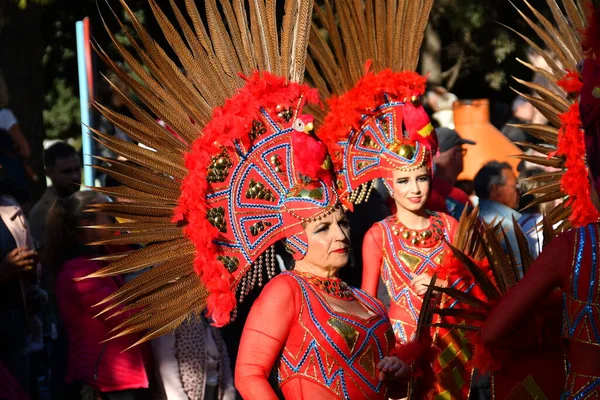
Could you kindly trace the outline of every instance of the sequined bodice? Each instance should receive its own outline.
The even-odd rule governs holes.
[[[285,395],[286,385],[297,380],[307,380],[329,390],[333,399],[384,399],[387,388],[385,384],[379,381],[376,367],[380,360],[390,352],[394,345],[394,336],[383,305],[361,290],[353,289],[355,298],[374,316],[364,319],[348,314],[334,311],[315,287],[304,278],[292,272],[285,272],[298,282],[300,292],[301,306],[297,320],[292,326],[281,356],[278,371],[279,382]]]
[[[398,341],[403,342],[411,340],[415,330],[419,313],[422,303],[422,298],[416,294],[410,284],[413,277],[423,273],[433,274],[443,262],[445,256],[449,250],[443,239],[450,240],[449,223],[445,215],[434,214],[430,215],[430,225],[428,229],[418,231],[406,229],[397,222],[393,215],[378,223],[381,227],[383,248],[382,256],[381,277],[386,287],[391,300],[390,315]]]
[[[564,300],[563,329],[562,338],[595,346],[600,346],[600,269],[598,263],[599,243],[600,237],[598,224],[593,224],[578,229],[575,235],[572,264],[569,282],[569,287],[565,289]]]

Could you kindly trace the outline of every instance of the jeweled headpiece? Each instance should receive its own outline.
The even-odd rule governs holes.
[[[376,178],[391,178],[392,170],[410,170],[425,165],[431,171],[432,157],[437,151],[437,137],[426,113],[419,103],[420,96],[424,94],[426,79],[414,72],[417,66],[420,46],[432,3],[419,1],[403,2],[389,1],[388,8],[399,11],[389,16],[375,12],[368,1],[361,7],[345,2],[335,2],[335,8],[339,16],[337,24],[334,19],[323,17],[334,12],[331,4],[325,2],[325,9],[320,9],[316,14],[331,40],[319,39],[318,31],[311,38],[310,54],[313,62],[308,64],[307,72],[314,83],[328,98],[326,114],[320,117],[322,124],[318,132],[319,137],[327,144],[338,179],[337,184],[340,195],[352,203],[359,203],[370,194],[370,182]],[[355,32],[362,41],[344,40],[340,38]],[[372,23],[358,24],[354,21],[370,21]],[[339,64],[332,65],[334,58]]]
[[[412,72],[395,73],[388,69],[378,73],[366,73],[352,89],[341,96],[332,98],[329,103],[330,109],[318,134],[327,145],[332,157],[334,167],[339,176],[337,184],[340,192],[348,192],[350,201],[355,202],[360,199],[358,188],[376,178],[383,178],[388,181],[393,170],[413,170],[425,166],[432,171],[432,155],[437,154],[437,137],[426,113],[419,103],[419,97],[424,93],[426,78]]]

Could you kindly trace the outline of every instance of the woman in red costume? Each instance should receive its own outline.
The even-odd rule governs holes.
[[[337,278],[338,270],[347,265],[350,243],[348,222],[341,208],[336,207],[334,211],[314,221],[305,223],[304,229],[308,246],[305,256],[297,261],[292,271],[283,273],[267,284],[258,300],[254,303],[243,332],[236,368],[236,387],[245,399],[278,399],[267,380],[272,367],[278,368],[279,384],[286,399],[309,399],[349,398],[386,399],[386,380],[400,376],[407,367],[396,357],[384,357],[394,349],[394,338],[385,309],[380,302],[362,291],[349,287]]]
[[[520,327],[538,303],[557,287],[563,290],[563,320],[561,336],[566,359],[566,382],[561,399],[579,399],[598,398],[600,394],[600,250],[600,202],[598,196],[600,185],[600,38],[598,6],[590,5],[586,31],[582,45],[587,58],[580,64],[579,73],[573,69],[559,83],[565,91],[572,93],[572,104],[566,112],[560,115],[562,123],[558,135],[557,155],[564,158],[564,166],[566,170],[561,179],[561,190],[569,197],[567,203],[570,208],[569,224],[575,228],[559,235],[547,245],[520,282],[508,291],[483,324],[481,334],[484,344],[496,345]],[[578,94],[579,103],[575,100]],[[581,184],[587,181],[589,185]]]

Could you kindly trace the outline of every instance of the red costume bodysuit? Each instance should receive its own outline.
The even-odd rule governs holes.
[[[362,288],[372,295],[376,295],[380,276],[386,286],[391,302],[389,314],[397,341],[403,343],[413,340],[423,299],[415,292],[410,283],[414,276],[425,273],[432,275],[438,270],[450,250],[444,242],[453,240],[457,223],[455,219],[443,213],[430,213],[430,227],[421,231],[406,229],[393,215],[376,224],[368,231],[363,244],[363,277]],[[469,392],[471,372],[463,366],[472,357],[462,334],[459,330],[436,329],[432,331],[434,342],[441,352],[433,368],[439,377],[439,384],[436,388],[436,393],[457,398],[466,398]],[[450,282],[451,286],[464,291],[471,290],[462,279],[455,279]],[[441,307],[452,308],[454,302],[444,296]]]
[[[561,287],[564,292],[564,309],[562,334],[564,351],[567,357],[567,376],[565,388],[561,399],[579,399],[598,398],[600,393],[600,269],[598,264],[600,229],[600,224],[591,224],[584,227],[561,234],[550,243],[532,265],[522,280],[508,292],[486,320],[481,330],[483,342],[494,343],[507,336],[530,314],[533,307],[550,293],[555,287]]]
[[[380,302],[358,289],[353,289],[354,296],[372,316],[366,319],[332,309],[321,292],[302,275],[292,272],[284,272],[266,285],[261,295],[254,303],[243,332],[236,368],[236,386],[244,398],[265,400],[277,398],[267,380],[273,367],[277,364],[279,385],[286,399],[386,399],[387,384],[378,380],[377,364],[394,348],[394,335],[384,307]]]

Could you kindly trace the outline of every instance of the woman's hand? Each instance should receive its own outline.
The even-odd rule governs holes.
[[[5,281],[10,279],[15,275],[28,270],[32,268],[34,264],[34,259],[35,251],[20,247],[14,249],[6,255],[0,266],[0,281]]]
[[[414,276],[410,283],[410,285],[415,291],[417,295],[422,296],[425,294],[430,284],[433,276],[426,273],[424,273]],[[447,287],[447,282],[438,279],[436,282],[436,286],[443,287]]]
[[[380,381],[388,380],[392,380],[404,377],[409,373],[410,369],[408,365],[395,356],[385,357],[378,363],[377,367],[380,371],[379,376]]]

